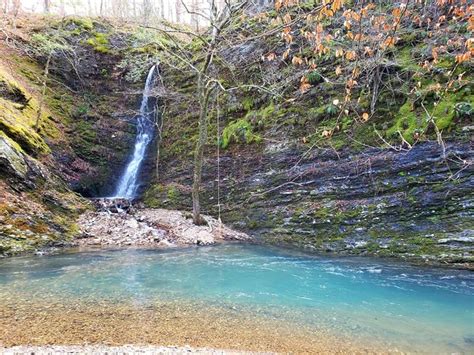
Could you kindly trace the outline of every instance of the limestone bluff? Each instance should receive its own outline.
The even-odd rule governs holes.
[[[344,118],[330,138],[321,139],[322,134],[338,121],[333,106],[341,85],[324,79],[335,69],[324,57],[318,62],[320,75],[309,73],[310,90],[302,95],[298,89],[303,72],[284,63],[262,59],[271,49],[280,55],[285,49],[275,38],[252,36],[241,45],[221,49],[219,54],[233,65],[234,76],[242,80],[285,82],[291,99],[253,92],[233,93],[230,98],[219,102],[219,111],[212,111],[203,177],[204,213],[217,216],[217,154],[215,144],[219,133],[222,141],[219,160],[222,220],[236,228],[256,236],[263,242],[298,246],[319,252],[387,256],[460,267],[472,268],[473,234],[472,112],[460,109],[460,105],[472,102],[472,62],[466,62],[456,67],[466,83],[448,95],[437,109],[445,143],[445,151],[436,141],[436,136],[420,115],[421,106],[414,105],[398,78],[419,70],[413,58],[430,55],[422,37],[406,33],[395,49],[384,80],[398,90],[382,90],[373,122],[365,124]],[[59,27],[59,19],[49,18],[42,26],[23,19],[20,27],[8,30],[9,42],[2,38],[0,63],[1,195],[0,248],[4,256],[69,243],[77,233],[76,218],[84,211],[93,207],[83,197],[111,195],[134,144],[136,129],[131,119],[139,106],[146,73],[165,46],[174,46],[167,38],[132,27],[118,28],[107,22],[82,18],[69,18]],[[195,88],[192,73],[163,63],[163,79],[170,94],[161,137],[159,177],[155,178],[155,141],[144,160],[141,179],[148,183],[141,202],[147,207],[189,208],[192,174],[192,151],[197,135],[196,111],[190,100]],[[47,58],[35,50],[44,38],[58,38],[76,53],[73,61],[62,51],[51,57],[51,73],[39,130],[34,127],[41,95],[41,79]],[[264,21],[239,19],[230,30],[235,36],[265,32],[269,25]],[[422,82],[428,88],[448,75],[455,58],[447,56],[435,64],[436,70]],[[370,107],[370,98],[361,94],[360,106]],[[199,44],[192,41],[188,48],[191,54],[198,50]],[[400,142],[399,130],[407,143]],[[392,146],[387,146],[375,132]],[[307,132],[315,132],[312,139]]]

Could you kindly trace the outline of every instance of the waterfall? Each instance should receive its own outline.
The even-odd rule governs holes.
[[[155,129],[154,118],[154,109],[149,109],[149,100],[154,83],[156,78],[159,74],[159,69],[157,65],[154,65],[149,71],[144,88],[140,111],[137,121],[137,132],[133,154],[120,179],[115,193],[114,198],[122,198],[131,199],[135,197],[139,186],[139,182],[138,179],[141,165],[144,159],[148,146],[153,139]]]

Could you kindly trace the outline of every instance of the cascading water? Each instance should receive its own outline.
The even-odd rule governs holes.
[[[152,142],[155,129],[154,118],[154,108],[150,110],[149,105],[149,100],[156,77],[159,76],[159,69],[157,65],[154,65],[150,70],[147,77],[143,93],[143,96],[140,108],[140,112],[137,121],[137,132],[134,149],[132,157],[119,181],[114,198],[122,198],[131,199],[135,197],[139,186],[138,179],[141,165],[144,159],[148,145]]]

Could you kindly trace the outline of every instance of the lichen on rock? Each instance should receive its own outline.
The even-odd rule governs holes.
[[[14,145],[11,140],[4,136],[0,135],[0,166],[3,172],[12,175],[17,178],[21,179],[25,179],[28,169],[27,164],[26,164],[21,152],[17,150],[19,148],[14,148]]]

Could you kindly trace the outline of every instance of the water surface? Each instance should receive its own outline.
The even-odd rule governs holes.
[[[0,298],[12,306],[23,300],[58,303],[75,303],[126,302],[138,308],[145,308],[158,302],[198,303],[210,308],[219,307],[249,312],[292,324],[328,330],[333,334],[369,342],[377,342],[390,348],[431,353],[474,353],[474,274],[462,271],[424,268],[365,258],[327,258],[310,256],[281,249],[247,245],[232,244],[219,246],[161,251],[136,249],[75,252],[39,257],[18,257],[0,261]]]

